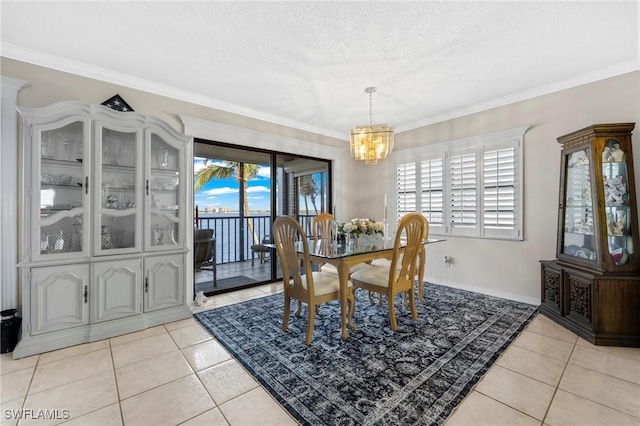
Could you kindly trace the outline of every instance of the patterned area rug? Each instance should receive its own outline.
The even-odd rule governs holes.
[[[293,316],[297,302],[293,301],[288,333],[281,331],[284,295],[280,294],[195,314],[195,318],[247,368],[302,425],[404,425],[411,424],[440,425],[503,351],[536,314],[537,307],[530,305],[447,287],[425,283],[426,304],[417,303],[419,320],[414,323],[408,308],[401,307],[401,298],[397,299],[398,332],[391,332],[386,306],[371,305],[365,291],[356,291],[355,331],[350,329],[347,342],[340,338],[340,307],[337,301],[322,305],[316,319],[312,344],[308,348],[304,343],[307,322],[305,307],[300,318]]]

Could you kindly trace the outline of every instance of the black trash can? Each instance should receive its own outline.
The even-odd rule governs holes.
[[[7,353],[13,351],[18,341],[21,322],[22,318],[16,316],[17,309],[8,309],[6,310],[0,311],[1,320],[0,321],[1,332],[0,353]]]

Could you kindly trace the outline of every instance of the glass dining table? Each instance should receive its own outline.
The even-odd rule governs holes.
[[[341,318],[341,336],[345,341],[348,337],[347,324],[352,328],[356,326],[347,317],[347,301],[349,277],[349,272],[352,267],[360,263],[372,261],[378,259],[391,259],[393,255],[394,243],[393,239],[384,239],[374,242],[360,242],[356,245],[352,242],[340,244],[328,239],[309,240],[309,255],[312,262],[317,263],[327,263],[335,266],[337,270],[340,284]],[[419,254],[418,270],[417,275],[420,283],[423,282],[426,259],[426,245],[446,241],[445,239],[439,239],[429,238],[424,242]],[[419,285],[418,293],[420,301],[424,303],[423,285]],[[296,245],[296,250],[303,256],[303,246],[299,241]],[[276,249],[275,244],[268,244],[270,248]],[[400,250],[402,253],[405,246],[401,246]]]

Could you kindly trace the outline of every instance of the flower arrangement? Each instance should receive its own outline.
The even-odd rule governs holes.
[[[354,218],[347,222],[338,225],[338,232],[341,233],[356,235],[372,235],[379,234],[383,235],[384,226],[382,222],[377,222],[371,219],[367,218]]]

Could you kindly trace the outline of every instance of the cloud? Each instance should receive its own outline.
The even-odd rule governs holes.
[[[258,172],[258,176],[262,177],[263,178],[270,178],[271,171],[270,167],[265,167],[261,166]]]
[[[214,161],[199,157],[194,157],[194,174],[195,174],[202,169],[208,166],[212,166],[214,165],[221,166],[226,165],[222,162],[218,161]]]
[[[268,187],[264,186],[249,186],[246,191],[248,192],[246,193],[253,193],[266,192],[270,192],[270,190]]]
[[[217,195],[222,195],[238,193],[240,189],[228,187],[219,187],[221,188],[216,188],[200,192],[201,194],[214,196]]]

